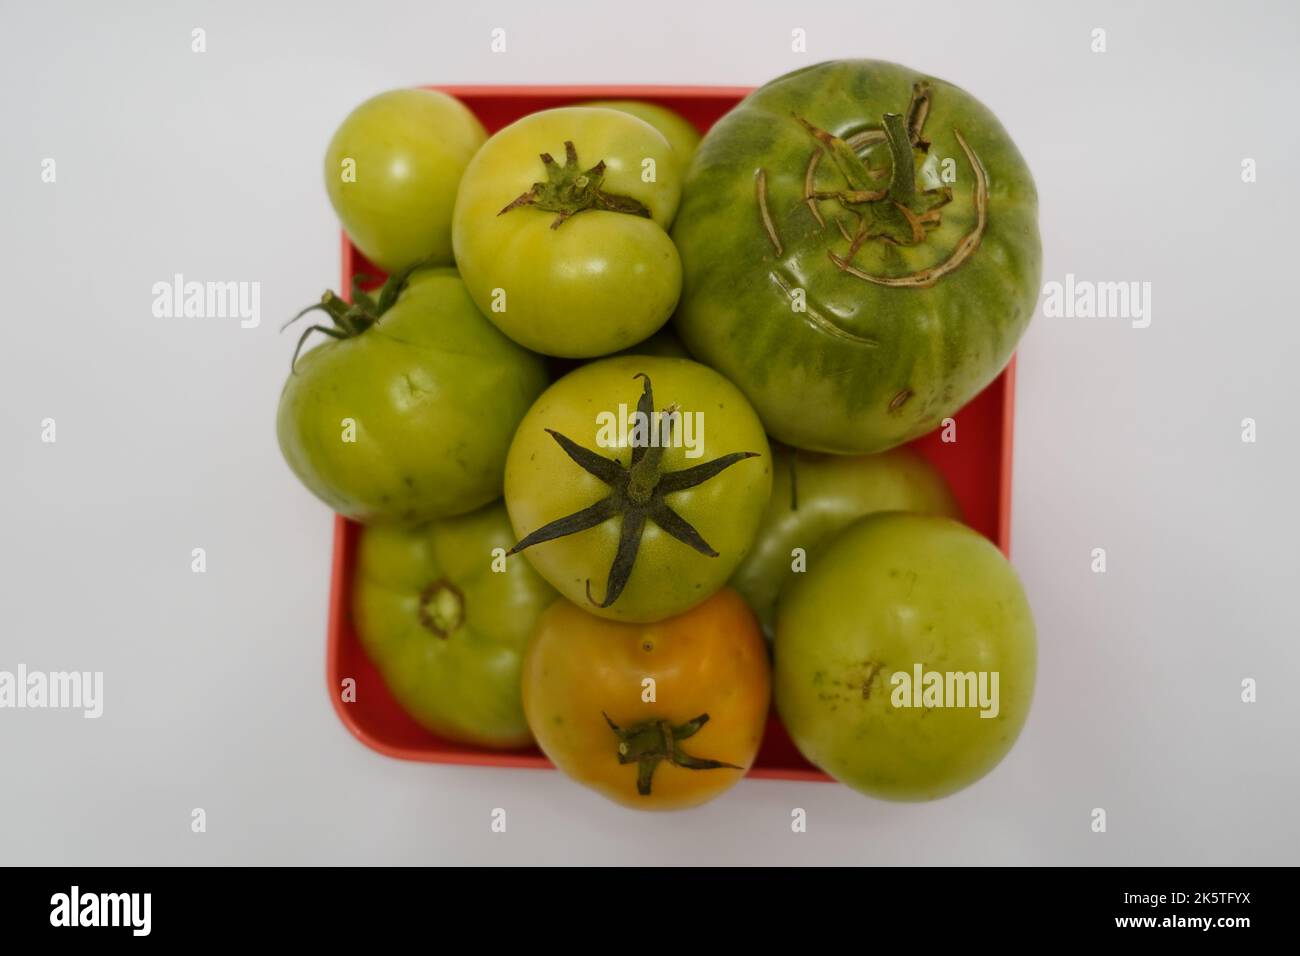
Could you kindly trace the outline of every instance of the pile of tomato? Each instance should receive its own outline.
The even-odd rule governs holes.
[[[420,724],[444,738],[502,750],[536,744],[568,776],[629,807],[660,809],[698,805],[734,785],[756,759],[772,703],[802,754],[860,792],[888,799],[932,799],[984,776],[1011,747],[1027,715],[1035,673],[1034,625],[1019,580],[993,544],[965,526],[945,478],[904,444],[936,427],[999,374],[1030,318],[1040,277],[1036,197],[1030,172],[993,114],[957,86],[885,62],[841,60],[794,72],[755,91],[703,136],[669,109],[643,102],[587,103],[530,114],[490,136],[466,106],[444,93],[417,89],[386,92],[358,106],[335,132],[323,162],[329,197],[350,240],[381,274],[307,308],[276,420],[283,456],[304,485],[337,512],[362,524],[351,602],[354,628],[397,702]]]

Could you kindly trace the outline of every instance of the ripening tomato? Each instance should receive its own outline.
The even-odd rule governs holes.
[[[451,218],[459,181],[468,162],[487,137],[482,125],[462,103],[445,93],[421,89],[399,89],[380,94],[354,109],[335,132],[325,154],[324,173],[329,198],[352,243],[373,263],[391,275],[418,264],[451,265]]]
[[[671,146],[652,126],[624,112],[600,108],[569,107],[530,114],[495,134],[471,160],[461,183],[452,225],[456,262],[478,306],[506,334],[529,349],[556,357],[583,358],[608,354],[642,341],[667,322],[680,293],[680,259],[667,233],[680,197],[680,176]]]
[[[652,624],[626,624],[596,617],[561,599],[543,612],[525,655],[522,686],[524,711],[537,743],[561,771],[612,800],[636,809],[669,810],[700,805],[733,786],[752,764],[762,740],[770,697],[770,672],[766,649],[752,612],[735,592],[726,588],[684,614]]]

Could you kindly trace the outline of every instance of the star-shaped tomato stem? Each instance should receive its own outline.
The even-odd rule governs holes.
[[[282,332],[303,317],[315,311],[323,312],[331,319],[332,327],[319,324],[310,326],[300,336],[291,361],[291,372],[296,374],[296,363],[304,343],[314,331],[337,340],[342,340],[360,335],[377,323],[384,314],[393,306],[415,272],[433,265],[432,260],[422,260],[403,271],[389,276],[375,296],[361,288],[362,281],[370,281],[370,277],[359,275],[353,277],[350,304],[331,290],[326,290],[319,301],[302,310],[281,326]]]
[[[572,461],[610,487],[610,494],[589,507],[553,521],[524,536],[507,554],[514,554],[532,546],[592,528],[616,516],[622,516],[619,542],[606,585],[605,599],[597,601],[592,594],[590,578],[586,583],[588,601],[602,609],[613,604],[623,592],[633,569],[647,520],[651,521],[663,531],[702,554],[713,558],[719,555],[690,523],[680,516],[665,500],[667,495],[699,485],[738,462],[758,456],[757,452],[731,453],[693,467],[675,471],[662,470],[663,451],[670,442],[676,404],[665,409],[659,441],[633,445],[629,466],[583,447],[555,430],[546,429]],[[654,430],[656,426],[651,379],[643,373],[635,375],[644,383],[637,410]]]
[[[618,739],[617,757],[619,764],[638,763],[637,792],[644,797],[650,795],[654,771],[663,760],[676,766],[692,770],[721,769],[744,769],[736,765],[712,759],[696,757],[685,752],[677,746],[679,742],[692,736],[710,720],[708,713],[704,713],[683,724],[675,726],[665,719],[648,720],[628,728],[621,728],[602,711],[607,723]]]
[[[540,155],[547,177],[545,181],[534,183],[530,188],[500,210],[499,216],[526,205],[558,214],[551,224],[551,229],[558,229],[567,219],[586,209],[596,209],[629,214],[649,218],[651,214],[649,209],[633,197],[603,192],[606,165],[604,160],[585,170],[579,170],[576,147],[572,141],[565,141],[566,160],[562,167],[548,152]]]

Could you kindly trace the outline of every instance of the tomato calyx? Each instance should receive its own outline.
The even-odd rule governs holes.
[[[851,241],[849,259],[866,240],[875,239],[901,246],[918,245],[941,221],[940,208],[952,200],[952,189],[946,186],[922,191],[916,190],[916,152],[927,153],[931,143],[923,138],[924,121],[929,111],[930,94],[928,84],[916,83],[907,114],[885,113],[882,117],[882,129],[862,133],[853,144],[813,125],[801,116],[795,118],[821,146],[810,161],[809,172],[816,173],[815,161],[826,151],[846,184],[848,188],[821,192],[813,190],[810,175],[805,176],[805,200],[818,216],[816,201],[833,198],[858,219],[852,238],[840,219],[836,223]],[[886,170],[873,168],[866,157],[868,149],[883,142],[887,146],[890,158],[887,186],[873,188],[886,174]]]
[[[555,430],[545,429],[574,463],[612,488],[610,494],[591,506],[551,522],[526,535],[507,554],[512,555],[534,545],[592,528],[614,517],[621,516],[620,539],[607,581],[605,599],[598,602],[592,594],[590,578],[586,583],[587,599],[595,606],[605,608],[613,604],[623,591],[632,572],[647,519],[662,530],[707,557],[719,556],[695,528],[666,503],[666,495],[699,485],[740,461],[759,456],[757,452],[734,452],[692,467],[676,471],[663,471],[662,454],[671,441],[671,430],[677,406],[672,403],[660,418],[662,435],[658,442],[633,443],[629,467],[585,448]],[[637,373],[644,385],[636,410],[649,422],[655,421],[653,392],[649,375]]]
[[[449,580],[441,579],[428,584],[420,593],[417,614],[420,625],[441,639],[446,639],[460,627],[464,620],[465,607],[464,596],[458,587]]]
[[[558,229],[567,219],[587,209],[597,209],[651,218],[650,210],[633,197],[604,192],[602,188],[606,167],[604,159],[586,170],[579,170],[576,147],[572,141],[565,141],[566,158],[563,167],[547,152],[540,155],[547,177],[546,181],[535,183],[525,192],[505,206],[497,215],[502,215],[514,209],[529,206],[558,214],[551,224],[551,229]]]
[[[704,713],[681,725],[673,726],[670,721],[663,719],[648,720],[628,728],[621,728],[602,710],[602,715],[618,740],[617,757],[619,764],[638,763],[637,793],[648,797],[651,793],[653,773],[664,759],[675,766],[693,770],[722,769],[744,769],[736,765],[712,759],[695,757],[680,749],[676,744],[698,732],[710,719],[708,713]]]
[[[800,116],[793,117],[818,144],[810,156],[804,175],[804,202],[821,229],[828,228],[819,204],[835,200],[842,213],[831,220],[848,247],[843,255],[828,249],[828,256],[840,271],[876,285],[909,288],[929,287],[964,263],[977,249],[987,224],[988,201],[987,172],[959,130],[952,130],[975,175],[974,202],[977,222],[944,259],[930,267],[894,277],[868,274],[853,261],[868,240],[903,247],[921,246],[942,223],[942,208],[953,200],[951,186],[917,189],[917,156],[928,154],[931,143],[924,136],[924,126],[930,110],[931,94],[929,84],[921,80],[914,85],[906,114],[884,113],[879,129],[868,129],[843,138],[820,128]],[[783,254],[780,238],[767,204],[765,170],[758,171],[757,198],[764,228],[778,257]],[[815,177],[824,157],[829,157],[844,186],[831,190],[818,190]],[[889,169],[872,167],[869,157],[873,147],[885,145],[890,157]]]
[[[333,326],[317,324],[306,329],[300,337],[291,360],[291,372],[296,375],[296,363],[304,343],[314,331],[338,340],[356,337],[375,325],[394,303],[405,288],[412,273],[431,264],[422,261],[405,270],[389,277],[375,296],[361,288],[361,283],[371,278],[360,274],[353,278],[351,302],[347,302],[331,290],[326,290],[318,302],[302,310],[282,325],[281,332],[311,312],[320,311],[329,316]]]

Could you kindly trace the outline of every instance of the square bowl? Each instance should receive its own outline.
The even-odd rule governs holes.
[[[552,767],[539,750],[494,751],[443,740],[419,726],[400,709],[362,648],[351,618],[352,575],[361,526],[335,515],[327,649],[327,689],[338,716],[351,733],[370,748],[396,758],[438,763],[538,768]],[[986,389],[955,415],[958,440],[945,443],[936,431],[911,443],[945,475],[961,507],[965,522],[1008,554],[1010,530],[1010,497],[1015,359]],[[531,112],[596,99],[636,99],[667,106],[705,131],[749,92],[749,88],[646,86],[435,86],[461,100],[491,133]],[[773,712],[761,748],[748,776],[763,778],[823,781],[831,779],[802,758]],[[378,275],[344,236],[342,246],[342,290],[350,289],[355,274]],[[344,702],[339,689],[346,678],[355,680],[355,700]]]

